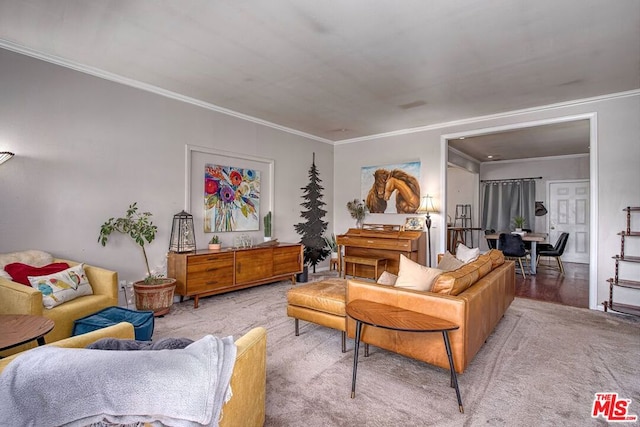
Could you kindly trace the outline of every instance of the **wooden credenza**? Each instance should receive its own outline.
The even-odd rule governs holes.
[[[274,246],[246,248],[231,248],[218,251],[202,250],[186,253],[176,253],[170,252],[168,256],[167,275],[176,279],[176,294],[194,298],[194,308],[198,307],[199,297],[217,294],[287,279],[295,283],[295,275],[303,271],[303,245],[281,243]]]
[[[421,231],[382,230],[368,229],[355,229],[351,228],[347,233],[337,236],[336,243],[344,249],[339,252],[340,256],[348,256],[378,258],[383,258],[387,259],[386,270],[393,274],[398,274],[400,254],[424,266],[426,262],[426,234]],[[374,277],[374,267],[363,265],[355,265],[356,275],[362,277]],[[346,271],[352,271],[353,265]],[[339,263],[343,268],[342,263],[342,258]]]

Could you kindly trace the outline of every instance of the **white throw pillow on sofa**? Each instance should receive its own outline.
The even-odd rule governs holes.
[[[44,307],[49,309],[68,301],[72,300],[80,296],[93,294],[91,286],[84,271],[83,264],[80,264],[63,271],[49,275],[43,276],[27,276],[32,287],[40,291],[43,296],[43,303]]]
[[[447,250],[438,264],[436,268],[446,271],[453,271],[459,268],[464,265],[464,262],[458,259]]]
[[[387,271],[383,271],[383,272],[378,279],[376,283],[379,284],[392,286],[396,283],[398,276],[394,274]]]
[[[459,243],[456,249],[456,258],[465,263],[465,264],[473,261],[479,257],[480,253],[480,248],[473,248],[473,249],[466,247],[463,243]]]
[[[438,269],[426,267],[415,262],[403,255],[400,255],[400,259],[398,277],[394,286],[396,287],[424,291],[430,291],[435,280],[443,271]]]

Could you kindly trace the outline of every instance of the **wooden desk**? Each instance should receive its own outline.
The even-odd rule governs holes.
[[[359,346],[363,324],[396,331],[419,332],[442,332],[444,343],[450,366],[450,386],[455,389],[460,413],[464,412],[448,335],[449,331],[458,330],[459,326],[446,320],[394,306],[382,304],[376,302],[356,299],[346,305],[346,314],[356,320],[356,330],[354,356],[351,397],[355,398],[355,389]]]
[[[41,316],[27,315],[0,315],[0,350],[8,349],[37,339],[38,345],[45,345],[44,335],[51,331],[54,327],[54,322],[50,319]]]
[[[530,272],[532,275],[536,275],[536,257],[537,243],[546,241],[547,237],[546,233],[527,233],[522,236],[523,241],[531,242],[531,253]],[[496,246],[499,250],[499,237],[501,233],[497,233],[493,234],[489,234],[485,235],[485,239],[496,240]],[[504,232],[505,234],[509,234],[511,232]]]

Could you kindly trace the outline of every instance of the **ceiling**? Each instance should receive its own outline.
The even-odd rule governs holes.
[[[572,121],[504,131],[483,135],[449,140],[449,147],[463,153],[479,162],[485,162],[507,160],[588,154],[590,146],[590,123],[588,119]]]
[[[0,46],[127,83],[135,82],[192,99],[205,106],[331,143],[470,118],[640,89],[640,0],[401,0],[165,0],[108,0],[98,1],[64,0],[0,0]]]

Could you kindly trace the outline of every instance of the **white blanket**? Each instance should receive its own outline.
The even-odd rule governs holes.
[[[118,351],[60,348],[45,346],[28,351],[11,362],[0,375],[0,426],[83,426],[105,420],[112,423],[148,422],[154,425],[183,426],[218,425],[222,406],[230,395],[229,384],[236,357],[236,347],[231,336],[221,339],[208,335],[183,349],[151,351]]]

